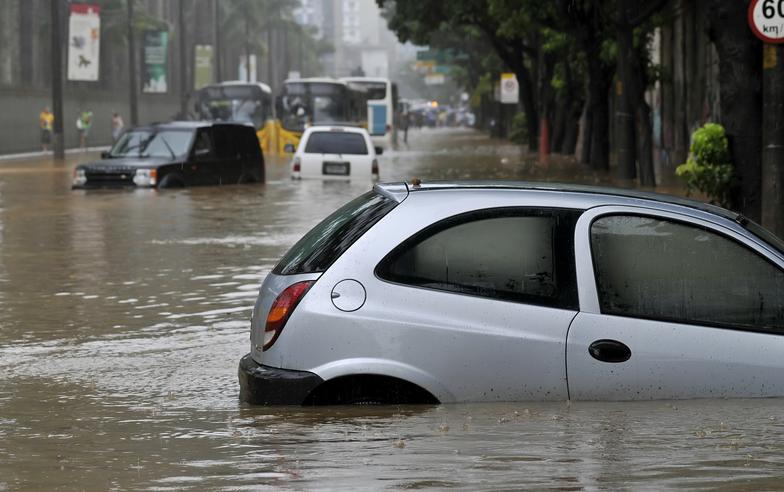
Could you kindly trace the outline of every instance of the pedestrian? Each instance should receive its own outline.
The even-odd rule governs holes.
[[[41,143],[42,151],[48,152],[51,141],[52,132],[53,128],[54,116],[47,105],[39,115],[39,124],[41,132]]]
[[[123,130],[124,126],[124,122],[121,116],[117,112],[113,112],[111,123],[113,140],[116,142],[121,134]]]
[[[87,141],[92,122],[92,111],[82,111],[76,121],[76,127],[79,134],[80,142],[80,149],[85,150],[87,149]]]
[[[403,142],[407,144],[407,140],[409,124],[410,124],[409,117],[409,112],[406,110],[402,113],[401,118],[401,125],[403,132]]]

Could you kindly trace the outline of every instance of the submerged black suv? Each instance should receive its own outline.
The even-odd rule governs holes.
[[[256,133],[252,127],[240,124],[201,122],[172,122],[131,129],[122,134],[111,150],[103,153],[101,160],[79,165],[74,169],[72,188],[113,187],[152,187],[163,188],[188,186],[263,182],[265,178],[264,160]]]

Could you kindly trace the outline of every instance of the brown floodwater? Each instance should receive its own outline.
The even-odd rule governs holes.
[[[467,489],[688,489],[778,490],[784,457],[784,406],[780,399],[621,403],[507,403],[396,407],[264,408],[238,403],[237,362],[248,350],[248,319],[260,282],[286,249],[329,211],[370,188],[370,183],[292,182],[284,162],[269,161],[267,184],[164,191],[70,191],[72,165],[91,156],[81,154],[60,165],[47,159],[0,162],[0,490],[92,490]],[[380,157],[382,179],[541,179],[604,183],[612,180],[556,158],[547,166],[530,161],[517,147],[468,130],[423,130],[410,132],[410,144]]]

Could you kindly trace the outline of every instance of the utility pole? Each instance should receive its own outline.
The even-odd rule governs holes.
[[[179,9],[178,16],[178,20],[180,63],[180,97],[181,101],[180,114],[180,119],[186,119],[188,112],[187,104],[188,102],[188,62],[185,31],[185,0],[179,0],[178,5]]]
[[[221,64],[221,53],[220,30],[220,10],[218,4],[218,0],[212,0],[213,16],[213,35],[214,57],[214,82],[218,83],[222,81]]]
[[[134,0],[126,0],[127,6],[127,26],[128,48],[129,72],[129,95],[130,117],[131,126],[138,126],[138,121],[137,71],[136,49],[135,38],[135,32],[133,24],[133,6]]]
[[[784,49],[781,45],[767,44],[763,45],[763,96],[762,131],[762,224],[779,237],[784,237]]]
[[[65,156],[64,148],[63,121],[63,84],[62,61],[61,10],[61,0],[51,0],[51,55],[52,77],[52,101],[54,118],[53,127],[53,144],[54,158],[57,160],[64,160]]]

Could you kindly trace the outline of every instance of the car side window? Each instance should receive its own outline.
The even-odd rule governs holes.
[[[577,212],[562,210],[541,210],[505,208],[463,214],[438,223],[415,235],[390,253],[377,267],[376,274],[382,279],[397,283],[470,295],[571,309],[577,309],[576,283],[574,269],[573,234]]]
[[[207,129],[199,129],[193,147],[193,155],[196,160],[203,160],[210,159],[213,155],[213,148],[212,139],[210,133]]]
[[[598,218],[591,226],[591,244],[601,313],[663,320],[681,323],[715,325],[743,329],[784,333],[784,271],[753,251],[732,239],[695,225],[645,216],[617,215]]]

